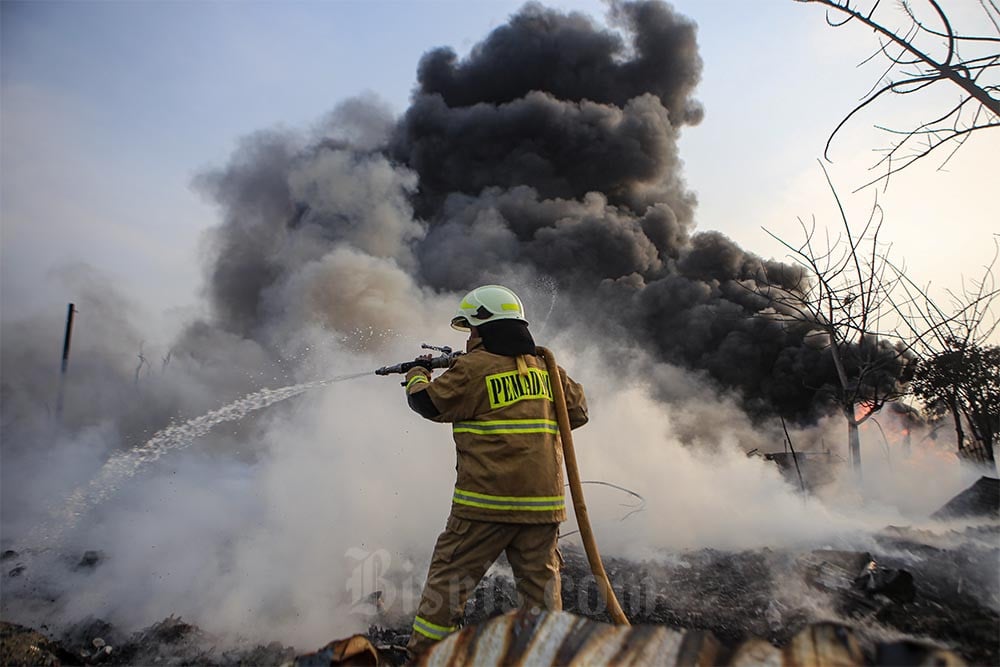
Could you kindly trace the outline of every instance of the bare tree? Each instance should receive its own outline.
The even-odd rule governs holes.
[[[918,13],[912,2],[903,1],[891,7],[902,8],[902,26],[894,27],[892,15],[876,0],[865,11],[850,0],[795,0],[804,3],[815,3],[827,7],[827,24],[837,28],[852,23],[862,24],[876,35],[879,47],[861,63],[882,59],[886,67],[876,83],[834,129],[827,140],[824,156],[828,159],[830,147],[836,135],[860,111],[889,95],[910,95],[922,92],[939,83],[952,84],[959,96],[946,107],[930,113],[933,118],[914,127],[900,128],[876,126],[893,136],[890,145],[882,150],[883,155],[871,169],[880,174],[861,188],[887,180],[890,176],[946,145],[952,147],[942,163],[942,168],[973,133],[1000,126],[1000,16],[1000,7],[995,0],[977,0],[996,35],[973,35],[956,32],[951,21],[938,0],[918,1],[922,13]]]
[[[1000,439],[1000,347],[989,343],[1000,322],[994,310],[994,302],[1000,294],[994,271],[1000,257],[1000,237],[995,237],[993,254],[979,278],[963,282],[959,291],[947,290],[950,307],[942,307],[931,297],[929,285],[919,286],[907,277],[904,271],[894,267],[900,282],[900,297],[893,305],[902,316],[902,327],[920,356],[913,383],[914,394],[923,400],[931,415],[949,414],[953,418],[959,456],[987,465],[995,464],[994,447]]]
[[[888,250],[878,239],[883,215],[876,201],[859,233],[852,230],[838,195],[827,174],[827,179],[837,204],[843,231],[834,238],[818,235],[815,220],[809,226],[800,219],[804,240],[795,245],[764,229],[788,250],[790,259],[802,269],[797,281],[786,276],[771,280],[763,263],[756,291],[769,301],[771,309],[765,312],[768,316],[809,330],[808,336],[829,352],[836,373],[836,385],[823,388],[844,415],[848,428],[848,441],[852,467],[861,475],[859,427],[887,403],[906,395],[905,384],[912,369],[912,355],[893,333],[893,327],[883,327],[883,318],[894,316],[891,297],[899,282],[885,256]]]

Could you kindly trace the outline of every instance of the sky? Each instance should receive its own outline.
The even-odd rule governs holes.
[[[431,48],[448,44],[462,54],[523,4],[504,0],[377,2],[2,2],[0,205],[0,317],[64,310],[68,294],[59,279],[61,269],[83,261],[107,274],[153,314],[199,304],[204,233],[219,221],[218,211],[191,187],[193,179],[204,170],[224,164],[242,136],[275,126],[307,131],[347,97],[375,94],[399,114],[406,108],[420,55]],[[828,133],[878,78],[878,69],[856,67],[874,48],[869,33],[853,26],[830,29],[820,8],[788,1],[686,0],[673,5],[697,23],[704,73],[696,95],[706,110],[702,124],[684,129],[680,145],[688,186],[698,196],[697,228],[719,230],[761,256],[782,258],[783,250],[761,227],[793,241],[802,238],[797,220],[815,217],[819,226],[839,226],[835,205],[819,165]],[[995,157],[1000,151],[1000,130],[976,135],[941,172],[931,159],[893,179],[887,191],[851,192],[870,178],[867,169],[888,139],[871,128],[874,123],[902,125],[926,115],[934,100],[891,100],[850,124],[834,142],[827,167],[853,221],[861,222],[876,198],[887,214],[883,237],[917,283],[955,289],[990,259],[1000,216],[994,192]],[[956,23],[970,32],[986,32],[990,26],[969,2],[953,10]],[[604,20],[605,3],[579,0],[547,3]]]

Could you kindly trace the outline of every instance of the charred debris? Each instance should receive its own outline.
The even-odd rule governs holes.
[[[991,523],[942,534],[891,526],[873,536],[876,551],[815,550],[804,552],[766,549],[733,553],[704,548],[657,564],[608,559],[607,571],[633,627],[612,626],[606,614],[593,612],[599,607],[598,591],[580,549],[564,549],[563,614],[515,612],[514,583],[502,575],[484,579],[466,608],[465,627],[421,658],[419,664],[566,664],[759,665],[923,665],[1000,664],[1000,618],[995,610],[1000,594],[997,571],[977,565],[998,559],[1000,526]],[[359,637],[333,642],[317,652],[297,657],[295,664],[305,666],[342,664],[376,654],[386,665],[403,663],[407,628],[372,626],[363,644]]]
[[[927,530],[890,526],[871,536],[865,551],[765,549],[735,552],[708,549],[667,555],[654,563],[607,559],[607,571],[633,629],[611,626],[599,603],[598,589],[580,549],[564,547],[563,613],[534,615],[516,612],[514,583],[502,573],[485,577],[466,608],[465,629],[433,650],[441,655],[426,657],[427,664],[484,657],[489,649],[494,665],[519,661],[565,664],[577,659],[612,665],[654,654],[660,664],[830,664],[833,658],[846,665],[1000,664],[1000,572],[984,565],[1000,559],[1000,481],[985,477],[947,503],[935,514],[935,518],[963,518],[963,528]],[[336,641],[313,653],[248,637],[235,648],[175,616],[127,635],[102,619],[87,619],[68,628],[29,628],[5,622],[0,625],[3,665],[200,665],[226,667],[239,665],[402,664],[408,631],[407,619],[386,614],[376,603],[367,635]],[[30,563],[14,550],[2,553],[5,609],[13,600],[40,609],[59,604],[40,591],[16,586]],[[65,561],[68,569],[84,568],[99,576],[103,554],[93,551]],[[512,632],[520,643],[502,639]]]

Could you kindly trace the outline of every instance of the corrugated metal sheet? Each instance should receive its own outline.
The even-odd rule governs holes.
[[[693,632],[683,634],[658,626],[623,627],[600,623],[566,613],[539,613],[521,612],[504,615],[479,626],[467,628],[446,639],[422,657],[418,664],[437,667],[471,664],[482,665],[504,665],[521,664],[544,665],[587,664],[598,665],[637,665],[660,664],[711,665],[719,645],[709,634]]]
[[[680,632],[661,626],[612,626],[562,612],[553,613],[520,611],[498,617],[480,625],[466,628],[445,639],[419,658],[417,665],[428,667],[539,665],[661,665],[671,667],[708,667],[715,664],[733,667],[769,666],[778,667],[858,667],[868,664],[858,642],[850,628],[834,623],[820,623],[805,627],[786,647],[778,648],[760,639],[751,639],[726,652],[711,633],[693,630]],[[965,664],[957,655],[942,649],[910,643],[905,649],[910,665],[936,664],[956,666]],[[880,655],[903,655],[888,645],[876,647]]]

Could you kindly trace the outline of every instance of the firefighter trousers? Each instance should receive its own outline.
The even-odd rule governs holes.
[[[415,656],[455,630],[462,616],[466,602],[480,580],[494,561],[504,552],[513,571],[520,606],[559,611],[562,607],[559,571],[562,560],[557,548],[559,523],[531,524],[472,521],[450,516],[445,529],[437,540],[408,646],[409,655]]]

